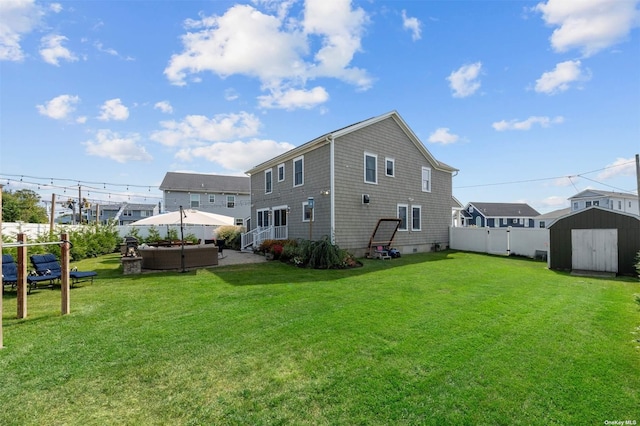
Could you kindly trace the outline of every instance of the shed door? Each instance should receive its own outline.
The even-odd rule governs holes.
[[[617,229],[572,229],[572,269],[579,270],[611,272],[618,273],[618,240]]]

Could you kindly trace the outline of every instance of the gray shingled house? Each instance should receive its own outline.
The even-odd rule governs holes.
[[[465,226],[489,227],[534,227],[535,223],[534,218],[541,214],[526,203],[501,203],[479,202],[469,202],[464,210],[464,214]]]
[[[251,204],[250,181],[249,177],[190,173],[167,172],[160,186],[163,196],[164,211],[170,212],[179,210],[180,206],[212,213],[233,217],[237,225],[244,225],[244,221],[251,215]]]
[[[435,159],[396,111],[392,111],[323,135],[259,165],[247,172],[251,179],[252,200],[250,232],[243,236],[243,246],[256,245],[264,239],[318,239],[326,236],[336,244],[357,256],[366,254],[372,234],[380,218],[401,218],[400,227],[395,237],[394,246],[404,253],[428,251],[448,246],[448,229],[452,220],[452,177],[457,173],[456,169]]]

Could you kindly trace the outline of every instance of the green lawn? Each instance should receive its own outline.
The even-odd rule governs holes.
[[[575,277],[547,270],[544,263],[466,253],[442,252],[410,255],[388,261],[363,260],[364,268],[334,271],[305,270],[274,262],[189,272],[121,276],[118,255],[80,262],[79,267],[99,271],[97,282],[71,290],[71,315],[60,316],[60,290],[40,290],[28,296],[28,319],[16,320],[15,293],[4,294],[4,348],[0,353],[0,425],[109,425],[182,424],[189,425],[458,424],[551,424],[602,425],[606,421],[640,419],[640,305],[636,299],[640,286],[637,280]]]

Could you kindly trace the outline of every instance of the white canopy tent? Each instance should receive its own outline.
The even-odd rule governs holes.
[[[133,222],[128,225],[133,226],[153,225],[155,226],[168,225],[205,225],[214,226],[235,225],[234,217],[205,212],[193,209],[183,209],[181,218],[181,211],[170,212],[152,216]]]

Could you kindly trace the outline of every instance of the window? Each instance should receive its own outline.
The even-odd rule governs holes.
[[[272,193],[272,169],[270,169],[265,171],[265,194],[269,194]]]
[[[546,226],[546,225],[545,221],[540,221],[539,223],[539,227],[541,228],[545,228]]]
[[[314,221],[315,213],[314,214],[314,209],[309,208],[309,203],[306,201],[302,203],[303,209],[303,214],[302,221],[305,222]]]
[[[262,209],[257,211],[257,224],[258,228],[262,228],[270,226],[269,225],[269,210],[267,209]]]
[[[278,182],[281,182],[285,180],[285,165],[283,164],[279,164],[277,167],[277,178]]]
[[[124,216],[130,217],[133,216],[132,211],[130,210],[124,210],[122,214]]]
[[[422,191],[425,192],[431,192],[431,169],[427,167],[422,167]]]
[[[209,194],[208,199],[209,197],[209,202],[210,204],[214,204],[215,202],[215,195],[213,194]]]
[[[412,206],[412,231],[420,231],[421,229],[421,206]]]
[[[235,208],[235,196],[233,195],[228,195],[227,198],[227,208]]]
[[[577,210],[579,209],[579,205],[578,202],[574,202],[573,205],[573,210]]]
[[[377,157],[375,154],[371,154],[365,153],[364,156],[364,179],[365,183],[370,183],[377,184]]]
[[[585,205],[586,207],[590,207],[592,204],[592,202],[590,201],[586,201]]]
[[[190,207],[193,208],[199,208],[200,206],[200,194],[190,194]]]
[[[622,208],[622,201],[618,201],[618,209],[621,210]]]
[[[594,207],[595,206],[599,206],[599,201],[597,200],[593,202]]]
[[[408,206],[403,204],[398,204],[397,207],[397,218],[401,220],[400,224],[399,225],[398,230],[403,231],[407,231],[408,227],[407,221],[408,217]]]
[[[149,211],[145,210],[141,210],[140,212],[140,216],[142,217],[146,217],[149,216]]]
[[[304,157],[302,156],[293,160],[294,172],[294,187],[296,186],[300,186],[304,184]]]
[[[235,225],[238,226],[244,226],[243,219],[241,218],[235,218]]]
[[[394,166],[395,160],[391,158],[386,158],[385,161],[385,172],[386,176],[390,176],[391,177],[395,176],[395,168]]]

